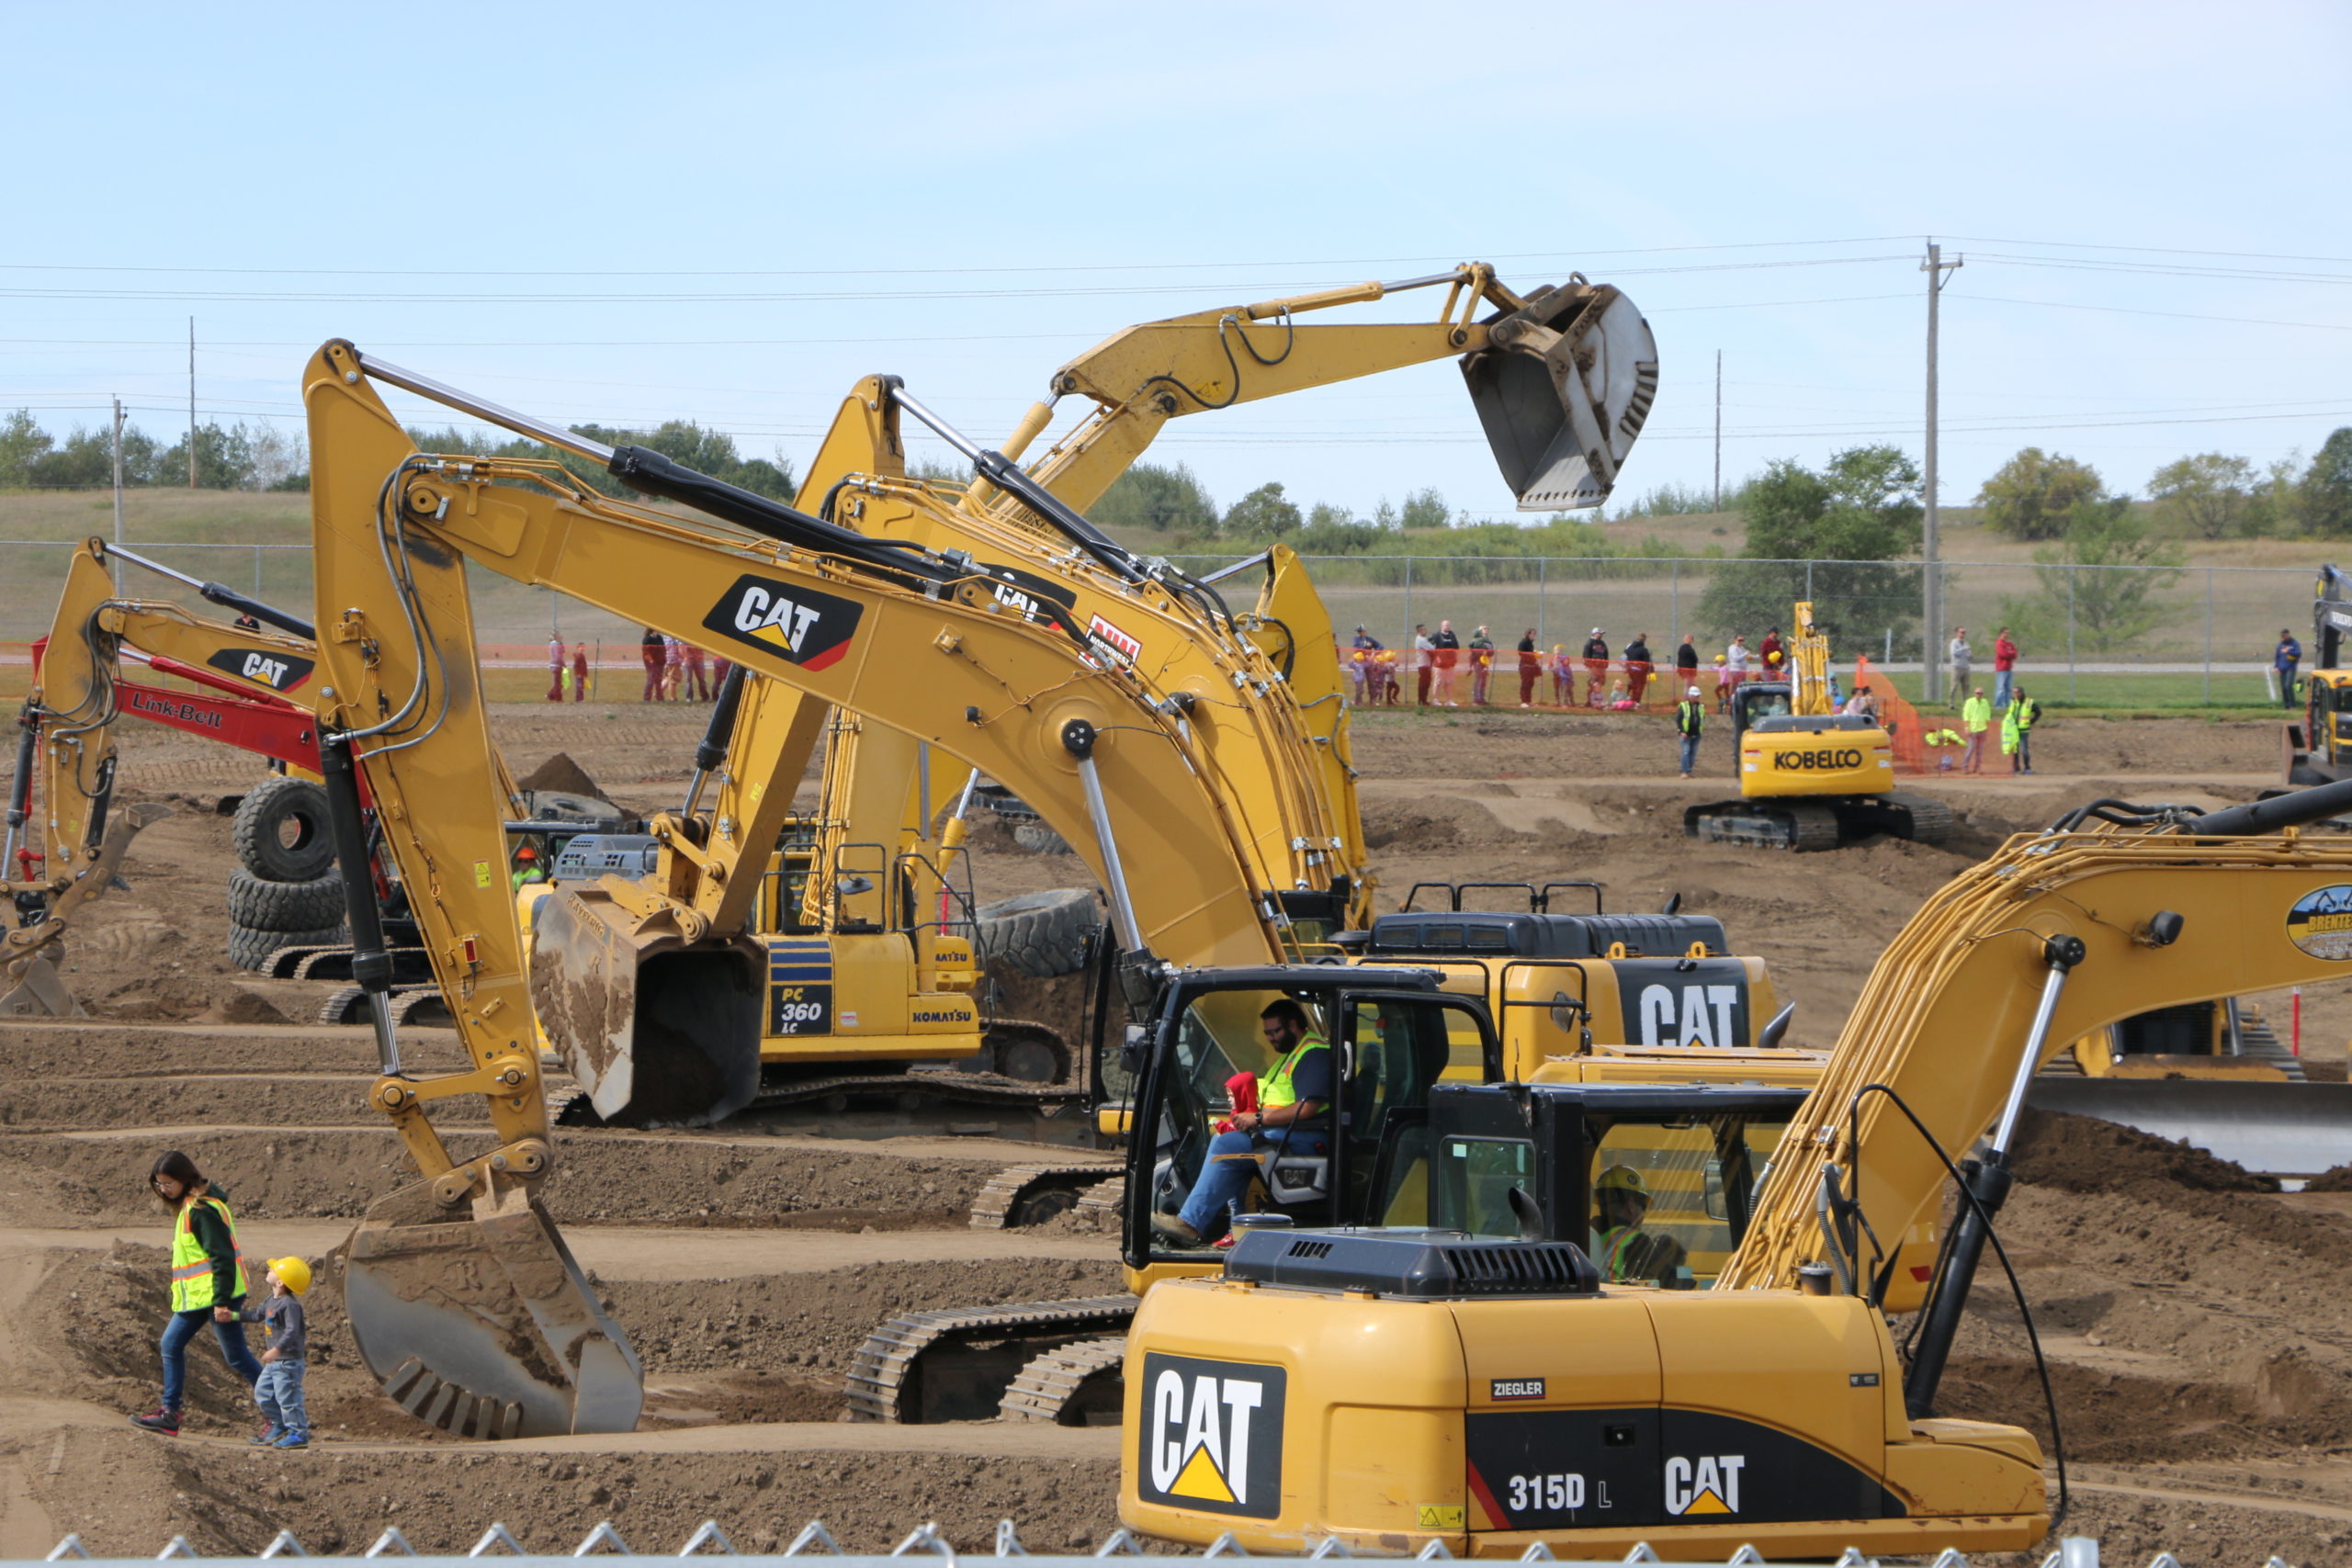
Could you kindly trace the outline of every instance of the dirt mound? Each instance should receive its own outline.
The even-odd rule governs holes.
[[[2314,1192],[2335,1192],[2352,1191],[2352,1164],[2335,1168],[2312,1179],[2306,1185],[2303,1190]]]
[[[2278,1192],[2280,1185],[2275,1178],[2253,1173],[2187,1144],[2170,1142],[2117,1123],[2070,1114],[2028,1110],[2017,1141],[2015,1168],[2020,1181],[2078,1192],[2161,1192],[2168,1188],[2211,1192]]]
[[[2352,1420],[2339,1408],[2330,1409],[2335,1381],[2317,1375],[2298,1350],[2281,1348],[2245,1382],[2195,1382],[2052,1361],[2051,1371],[2070,1462],[2142,1463],[2286,1454],[2308,1446],[2333,1446],[2352,1438]],[[2049,1450],[2050,1431],[2041,1386],[2030,1360],[1954,1358],[1939,1391],[1939,1413],[1954,1416],[1998,1421],[2026,1427]]]
[[[566,751],[558,751],[542,762],[527,775],[517,782],[517,788],[527,791],[552,791],[587,795],[611,804],[610,799],[582,765]]]

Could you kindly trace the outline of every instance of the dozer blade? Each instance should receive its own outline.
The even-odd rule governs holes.
[[[643,1401],[641,1366],[623,1330],[605,1314],[550,1219],[523,1188],[507,1188],[494,1200],[478,1198],[469,1217],[455,1218],[435,1200],[430,1180],[402,1188],[373,1206],[343,1248],[345,1306],[359,1355],[388,1394],[420,1419],[459,1436],[484,1438],[630,1431]]]
[[[2184,1078],[2044,1077],[2034,1079],[2028,1100],[2032,1107],[2107,1120],[2172,1141],[2184,1141],[2256,1173],[2307,1178],[2352,1161],[2352,1084]]]
[[[616,1123],[701,1125],[719,1121],[750,1102],[758,1090],[764,954],[730,942],[687,943],[676,930],[663,923],[649,928],[600,890],[565,887],[539,900],[534,911],[530,979],[534,1006],[548,1039],[603,1120]]]
[[[1580,280],[1532,293],[1523,308],[1492,324],[1489,347],[1463,359],[1465,380],[1496,459],[1522,512],[1594,507],[1606,500],[1655,400],[1659,375],[1655,337],[1638,310],[1615,287],[1589,285]]]

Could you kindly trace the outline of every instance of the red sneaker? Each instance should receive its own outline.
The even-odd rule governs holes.
[[[144,1429],[168,1436],[177,1436],[180,1430],[181,1412],[175,1407],[160,1404],[155,1410],[130,1417],[133,1424]]]

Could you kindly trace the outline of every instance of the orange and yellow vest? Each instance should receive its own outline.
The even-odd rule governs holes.
[[[1259,1104],[1262,1109],[1271,1109],[1295,1103],[1298,1099],[1293,1081],[1295,1069],[1306,1054],[1312,1051],[1328,1050],[1328,1042],[1311,1035],[1302,1038],[1300,1043],[1283,1055],[1270,1072],[1260,1078]]]
[[[175,1222],[171,1260],[171,1306],[175,1313],[205,1309],[226,1303],[216,1302],[212,1263],[192,1228],[194,1213],[198,1204],[212,1204],[229,1229],[236,1258],[234,1293],[241,1297],[248,1292],[232,1213],[223,1199],[201,1196],[183,1205]]]

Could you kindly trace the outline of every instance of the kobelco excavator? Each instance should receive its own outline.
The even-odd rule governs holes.
[[[1121,947],[1220,964],[1277,956],[1297,898],[1338,898],[1328,839],[1270,842],[1228,810],[1233,767],[1279,751],[1280,705],[1223,648],[1152,647],[1147,631],[1165,617],[1224,613],[1211,592],[1167,567],[1127,557],[1017,468],[981,464],[990,481],[1074,546],[1056,572],[1119,607],[1112,631],[1023,600],[1002,570],[967,551],[926,548],[910,519],[933,505],[922,487],[873,474],[842,498],[864,531],[743,494],[639,448],[606,449],[334,344],[308,371],[319,604],[335,606],[322,632],[323,761],[340,843],[357,848],[356,771],[364,769],[476,1070],[444,1080],[410,1079],[379,1017],[386,1075],[377,1091],[426,1178],[378,1207],[348,1248],[354,1330],[364,1357],[412,1408],[468,1433],[548,1430],[633,1419],[636,1379],[624,1336],[597,1311],[534,1200],[548,1161],[533,1055],[523,1047],[519,934],[495,887],[494,823],[460,558],[724,649],[753,671],[835,705],[875,715],[988,771],[1073,841],[1105,885]],[[606,463],[624,483],[732,525],[721,529],[592,495],[553,465],[417,456],[373,390],[380,379]],[[1597,346],[1577,364],[1559,326],[1622,321],[1610,290],[1547,301],[1450,277],[1464,310],[1439,335],[1474,363],[1511,338],[1542,376],[1555,348],[1567,383],[1609,371]],[[706,953],[673,1032],[742,1040],[767,988],[743,953]],[[453,1092],[490,1097],[498,1146],[461,1166],[442,1146],[422,1108]],[[1640,423],[1620,400],[1596,442],[1574,455],[1520,453],[1530,479],[1612,469]],[[712,827],[747,828],[763,771],[722,780]],[[356,976],[379,985],[369,911],[353,908]],[[703,1071],[693,1039],[648,1040],[634,1044],[667,1050],[679,1077]],[[635,885],[607,877],[603,889],[625,908]],[[508,1253],[496,1276],[476,1268],[485,1247]],[[1502,304],[1500,317],[1469,321],[1481,298]],[[1560,429],[1561,384],[1541,382]],[[602,1010],[593,994],[552,1001]],[[634,973],[637,953],[607,943]],[[594,917],[624,940],[628,922]]]
[[[2109,808],[2048,832],[2018,835],[1930,898],[1875,964],[1819,1085],[1796,1111],[1759,1180],[1743,1124],[1717,1089],[1638,1090],[1648,1114],[1679,1091],[1692,1164],[1723,1196],[1735,1242],[1709,1290],[1608,1281],[1595,1260],[1627,1249],[1624,1164],[1602,1141],[1617,1119],[1604,1087],[1441,1086],[1429,1096],[1422,1156],[1404,1171],[1385,1147],[1374,1156],[1399,1189],[1419,1186],[1430,1224],[1406,1228],[1247,1228],[1219,1279],[1176,1281],[1147,1297],[1127,1342],[1122,1518],[1160,1539],[1295,1551],[1317,1539],[1396,1553],[1619,1555],[1643,1543],[1668,1558],[1712,1557],[1747,1545],[1771,1555],[2021,1550],[2041,1538],[2051,1518],[2038,1442],[2022,1428],[1938,1416],[1938,1391],[1990,1229],[2012,1180],[2009,1152],[2038,1066],[2122,1017],[2266,987],[2340,978],[2352,957],[2352,843],[2300,829],[2352,807],[2352,782],[2208,814],[2182,807]],[[1895,1244],[1938,1213],[1951,1180],[1961,1184],[1960,1220],[1926,1282],[1913,1278]],[[1363,1064],[1389,1059],[1390,1042],[1335,1013],[1331,1037]],[[1182,1032],[1162,1028],[1146,1044],[1161,1077],[1182,1071]],[[1918,1303],[1926,1304],[1901,1349],[1883,1315]],[[2331,1107],[2339,1149],[2352,1089]]]
[[[1886,726],[1874,717],[1839,713],[1832,697],[1827,638],[1815,629],[1810,602],[1795,604],[1788,679],[1742,682],[1731,696],[1741,797],[1686,808],[1685,833],[1698,839],[1795,851],[1826,851],[1878,832],[1934,844],[1951,837],[1958,822],[1951,809],[1940,800],[1894,787],[1893,744]]]

